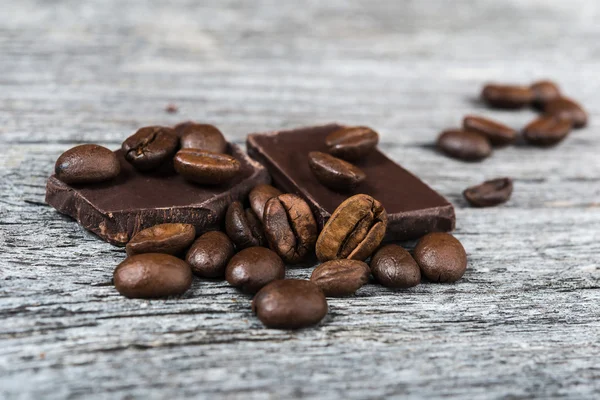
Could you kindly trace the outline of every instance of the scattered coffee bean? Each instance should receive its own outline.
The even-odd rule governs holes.
[[[487,138],[493,146],[503,146],[511,143],[517,138],[517,131],[501,123],[486,118],[475,116],[466,116],[463,121],[463,128],[468,131],[473,131],[481,134]]]
[[[195,229],[193,225],[181,223],[166,223],[153,226],[137,233],[126,245],[126,251],[128,256],[145,253],[162,253],[174,255],[179,254],[189,247],[194,240],[195,236]]]
[[[414,251],[414,257],[420,267],[422,275],[432,282],[438,282],[443,283],[458,281],[463,275],[467,266],[467,258],[465,250],[461,243],[453,236],[447,233],[437,233],[430,233],[420,239]]]
[[[113,276],[115,287],[120,294],[130,298],[155,298],[164,297],[182,294],[190,288],[192,281],[192,271],[187,263],[171,255],[159,253],[145,253],[129,257],[119,264],[115,270]]]
[[[149,171],[155,169],[171,158],[177,149],[179,141],[173,129],[167,127],[153,126],[140,128],[136,133],[125,140],[122,145],[122,149],[126,160],[130,162],[138,171]]]
[[[267,239],[271,248],[277,252],[286,263],[295,264],[300,262],[313,250],[317,236],[317,225],[311,210],[307,203],[297,195],[291,194],[282,194],[267,201],[263,216],[264,228]]]
[[[238,201],[231,203],[227,210],[225,220],[225,229],[229,237],[235,245],[238,250],[250,247],[259,246],[264,246],[266,241],[262,224],[251,209],[244,210],[243,205]]]
[[[584,127],[587,123],[588,117],[586,111],[577,103],[571,99],[562,97],[549,101],[544,108],[544,112],[546,115],[553,116],[557,118],[571,121],[574,128],[579,128]]]
[[[315,151],[309,153],[309,166],[312,172],[319,182],[331,189],[338,191],[348,191],[355,188],[367,177],[362,170],[346,161],[325,153]]]
[[[465,161],[479,161],[489,156],[492,151],[491,145],[488,139],[479,133],[470,131],[460,130],[446,130],[440,134],[437,140],[437,148],[448,156]]]
[[[466,189],[463,193],[463,195],[470,204],[476,207],[489,207],[498,205],[504,203],[510,199],[513,189],[513,183],[511,178],[499,178],[487,181],[486,181],[478,185],[472,186]]]
[[[532,89],[526,86],[508,85],[489,84],[484,86],[482,93],[482,99],[491,107],[507,109],[519,109],[531,104],[534,98],[534,93]]]
[[[533,106],[539,109],[543,109],[546,103],[562,96],[561,95],[558,85],[551,81],[543,80],[533,83],[530,87],[533,93]]]
[[[222,232],[216,231],[210,231],[200,236],[193,244],[187,253],[186,260],[195,274],[202,277],[211,278],[223,278],[225,275],[225,270],[228,263],[234,254],[234,247],[228,236]]]
[[[188,149],[182,149],[175,155],[174,162],[175,170],[186,179],[193,182],[201,184],[212,185],[223,184],[233,179],[239,172],[241,168],[240,162],[230,155],[202,150],[186,148]]]
[[[551,146],[557,144],[567,137],[571,131],[572,123],[570,120],[557,118],[553,116],[541,116],[530,123],[523,129],[523,137],[530,144],[538,146]]]
[[[383,286],[394,288],[406,288],[415,286],[419,284],[421,279],[421,273],[417,263],[407,250],[395,244],[390,244],[380,248],[372,257],[370,265],[371,271],[375,279]]]
[[[313,272],[310,279],[313,282],[321,289],[326,296],[333,297],[342,297],[351,295],[368,282],[370,271],[366,263],[361,261],[345,259],[331,260],[318,266]]]
[[[375,148],[379,140],[379,136],[377,132],[367,127],[344,127],[333,132],[326,137],[325,143],[328,148],[329,153],[336,157],[349,161],[358,161],[368,154],[371,150]]]
[[[266,184],[260,184],[255,187],[250,191],[249,195],[249,199],[250,205],[252,209],[258,218],[262,221],[265,207],[267,201],[272,198],[281,195],[282,193],[281,191],[270,185]]]
[[[209,124],[202,124],[190,123],[180,128],[181,136],[181,148],[191,148],[210,151],[217,153],[226,153],[227,149],[227,142],[220,130],[214,126]]]
[[[246,293],[255,293],[272,281],[285,278],[285,267],[283,262],[279,256],[271,250],[263,247],[251,247],[243,250],[233,256],[227,265],[225,275],[228,283]]]
[[[319,235],[316,245],[316,255],[321,262],[330,260],[347,258],[361,261],[369,257],[382,241],[387,227],[387,214],[380,202],[365,194],[358,194],[347,199],[335,210]]]
[[[115,154],[107,148],[93,144],[84,144],[72,148],[64,152],[57,160],[55,164],[55,173],[57,178],[66,183],[71,184],[93,183],[100,182],[112,179],[119,175],[120,171],[120,164]]]
[[[313,283],[306,280],[291,279],[287,280],[279,280],[272,282],[264,287],[257,293],[252,302],[252,310],[266,327],[280,329],[297,329],[314,325],[321,321],[327,313],[328,308],[325,296],[321,290]]]
[[[165,111],[168,113],[172,113],[170,114],[176,113],[178,112],[178,108],[177,105],[170,103],[172,104],[168,104],[165,108]]]

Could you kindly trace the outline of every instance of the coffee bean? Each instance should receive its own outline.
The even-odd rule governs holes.
[[[437,140],[437,148],[448,156],[465,161],[479,161],[489,156],[492,151],[491,145],[488,139],[479,133],[470,131],[460,130],[446,130],[440,134]]]
[[[226,153],[227,149],[227,142],[220,130],[213,125],[207,124],[188,123],[182,126],[178,125],[181,136],[181,148],[191,148],[205,150],[217,153]]]
[[[400,246],[394,244],[390,244],[380,248],[372,257],[370,265],[371,271],[375,279],[383,286],[394,288],[406,288],[415,286],[420,283],[421,277],[419,266],[410,253]]]
[[[229,237],[235,245],[238,250],[250,247],[259,246],[264,246],[266,241],[262,224],[251,209],[244,210],[243,205],[238,201],[231,203],[227,210],[225,220],[225,229]]]
[[[312,172],[319,182],[325,186],[331,189],[344,192],[353,189],[359,184],[364,181],[366,177],[365,173],[357,167],[345,161],[325,153],[315,151],[309,153],[309,166]]]
[[[562,96],[561,95],[558,85],[551,81],[545,80],[541,80],[533,83],[530,87],[533,93],[533,105],[539,109],[543,109],[546,103]]]
[[[57,178],[62,181],[69,184],[77,184],[101,182],[112,179],[119,175],[120,171],[120,164],[115,154],[107,148],[93,144],[84,144],[72,148],[64,152],[57,160],[55,164],[55,173]]]
[[[516,130],[498,122],[486,118],[475,116],[466,116],[463,121],[463,126],[465,130],[479,133],[487,138],[493,146],[503,146],[511,143],[516,139],[517,135]]]
[[[127,255],[131,256],[136,254],[149,253],[162,253],[174,255],[179,254],[189,247],[194,240],[195,236],[195,229],[193,225],[180,223],[166,223],[150,227],[139,232],[127,243],[126,248]]]
[[[530,144],[538,146],[551,146],[557,144],[567,137],[571,131],[572,123],[570,120],[557,118],[553,116],[541,116],[530,123],[523,129],[523,137]]]
[[[321,262],[336,259],[345,259],[364,260],[372,254],[382,241],[386,230],[388,221],[386,212],[380,202],[365,194],[358,194],[347,199],[335,210],[321,231],[316,244],[316,255]]]
[[[258,218],[262,221],[265,207],[267,201],[272,198],[281,195],[282,193],[281,191],[270,185],[266,184],[260,184],[255,187],[250,191],[249,195],[249,199],[250,205],[252,209]]]
[[[353,294],[366,283],[368,282],[370,271],[366,263],[361,261],[345,259],[328,261],[318,266],[313,272],[310,279],[313,282],[321,289],[326,296],[333,297],[339,297],[348,296]]]
[[[225,275],[225,270],[228,263],[234,254],[234,246],[228,237],[224,233],[217,231],[210,231],[200,236],[193,244],[187,253],[186,260],[195,274],[202,277],[211,278],[223,278]]]
[[[122,145],[122,149],[126,160],[130,162],[138,171],[149,171],[157,168],[171,158],[177,149],[179,141],[173,129],[167,127],[153,126],[140,128],[136,133],[125,140]]]
[[[285,267],[283,262],[279,256],[271,250],[263,247],[251,247],[243,250],[232,257],[227,266],[225,275],[228,283],[246,293],[255,293],[269,283],[276,280],[285,278]]]
[[[572,122],[574,128],[579,128],[584,127],[587,123],[588,117],[586,111],[577,103],[573,100],[565,97],[561,97],[550,101],[544,106],[544,113],[549,116],[553,116],[559,119],[568,120]]]
[[[271,248],[277,252],[286,263],[295,264],[300,262],[313,250],[317,236],[317,225],[311,210],[307,203],[297,195],[291,194],[282,194],[267,201],[263,216],[264,228],[267,239]]]
[[[172,104],[168,104],[165,108],[165,111],[168,113],[172,114],[177,113],[179,109],[177,106],[177,105],[170,103]]]
[[[523,86],[510,85],[487,84],[484,88],[481,95],[483,100],[491,107],[507,109],[519,109],[531,104],[534,98],[534,94],[531,88]]]
[[[187,291],[190,287],[192,282],[192,271],[187,263],[171,255],[158,253],[145,253],[129,257],[119,264],[115,270],[113,276],[115,287],[120,294],[130,298],[155,298],[180,295]]]
[[[252,302],[252,310],[266,327],[278,329],[297,329],[314,325],[321,321],[327,313],[328,308],[325,295],[312,281],[293,279],[279,280],[272,282],[264,287],[257,293]]]
[[[379,140],[379,136],[377,132],[367,127],[344,127],[333,132],[326,137],[325,143],[328,148],[329,153],[336,157],[349,161],[357,161],[361,159],[375,148]]]
[[[175,155],[174,162],[175,170],[186,179],[193,182],[201,184],[212,185],[222,184],[231,180],[238,174],[241,169],[241,165],[239,161],[230,155],[202,150],[189,149],[182,149]]]
[[[467,188],[463,193],[463,195],[470,204],[476,207],[489,207],[498,205],[504,203],[510,199],[513,189],[513,183],[511,178],[498,178],[492,180],[486,181],[478,185]]]
[[[420,267],[422,275],[432,282],[438,282],[442,283],[458,281],[463,275],[467,266],[467,257],[463,246],[455,237],[449,234],[436,232],[427,234],[418,243],[414,251],[414,257]]]

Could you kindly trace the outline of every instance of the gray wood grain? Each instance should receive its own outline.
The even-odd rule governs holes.
[[[600,3],[593,0],[367,1],[143,1],[71,1],[22,0],[2,3],[0,18],[0,399],[76,398],[384,398],[600,398],[600,136]],[[469,267],[463,280],[453,285],[424,284],[409,290],[391,291],[372,284],[361,289],[354,298],[330,300],[330,313],[319,327],[295,332],[264,329],[250,313],[249,298],[221,282],[197,280],[184,298],[153,301],[126,300],[110,284],[113,269],[125,252],[101,241],[43,203],[45,182],[59,153],[77,143],[94,142],[114,148],[138,127],[150,124],[171,124],[187,119],[214,122],[236,143],[243,143],[246,133],[336,121],[373,126],[382,134],[382,149],[450,199],[457,206],[457,235],[468,251]],[[573,134],[556,149],[507,148],[481,164],[465,164],[436,155],[429,146],[441,129],[459,124],[465,113],[481,113],[520,128],[535,115],[529,111],[513,113],[486,110],[474,100],[484,82],[494,80],[526,83],[544,77],[556,79],[567,93],[582,102],[591,114],[591,126]],[[460,194],[465,187],[487,178],[508,175],[515,179],[514,197],[505,206],[485,210],[468,208]],[[309,277],[311,266],[289,268],[288,276]],[[167,103],[178,104],[179,114],[164,113]]]

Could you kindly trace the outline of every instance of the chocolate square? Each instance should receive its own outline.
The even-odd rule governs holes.
[[[367,177],[365,181],[353,190],[346,193],[340,193],[323,186],[313,175],[308,164],[308,153],[312,151],[327,152],[324,137],[343,126],[335,124],[303,128],[284,131],[250,134],[247,139],[247,150],[249,155],[265,165],[271,174],[274,184],[284,191],[298,194],[308,202],[321,229],[339,204],[352,195],[362,193],[370,195],[381,202],[387,211],[389,220],[386,236],[386,240],[404,240],[418,238],[429,232],[454,230],[455,224],[455,215],[453,207],[447,200],[411,173],[394,162],[377,149],[373,151],[356,165],[366,173]]]
[[[116,245],[125,245],[131,237],[141,230],[157,224],[171,222],[189,223],[194,225],[198,234],[219,229],[228,205],[234,200],[244,200],[251,189],[258,184],[271,182],[268,173],[264,167],[247,156],[239,146],[230,143],[229,153],[241,162],[242,170],[232,182],[219,186],[208,186],[195,184],[187,181],[175,172],[171,164],[165,166],[159,170],[148,173],[141,173],[126,161],[121,150],[115,152],[121,165],[120,175],[114,180],[100,183],[80,185],[69,185],[59,180],[53,175],[48,179],[46,193],[46,202],[60,212],[74,218],[85,228],[91,231],[104,240]]]

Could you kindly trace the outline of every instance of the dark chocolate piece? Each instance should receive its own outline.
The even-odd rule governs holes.
[[[245,199],[250,190],[256,185],[270,182],[268,173],[264,167],[250,158],[236,145],[230,144],[229,154],[235,157],[242,165],[240,172],[232,181],[220,186],[208,186],[195,184],[187,181],[181,176],[175,173],[171,163],[149,173],[141,173],[126,161],[121,150],[115,152],[121,165],[121,171],[117,178],[109,182],[77,185],[68,185],[52,175],[47,181],[46,202],[60,212],[74,218],[85,228],[96,234],[104,240],[116,245],[124,245],[138,232],[146,228],[163,223],[188,223],[194,225],[198,235],[211,230],[219,230],[227,208],[232,201]]]
[[[340,193],[327,188],[314,177],[308,165],[308,154],[312,151],[327,151],[325,140],[326,136],[342,126],[335,124],[322,126],[303,128],[293,130],[249,135],[247,141],[248,154],[265,165],[271,174],[275,185],[284,191],[297,194],[304,198],[310,206],[321,229],[333,212],[344,200],[353,195],[361,193],[368,194],[382,203],[387,212],[389,220],[385,240],[404,240],[418,238],[429,232],[454,230],[455,224],[455,216],[453,207],[447,200],[409,172],[388,158],[378,150],[372,151],[356,164],[368,177],[355,188],[346,193]]]

